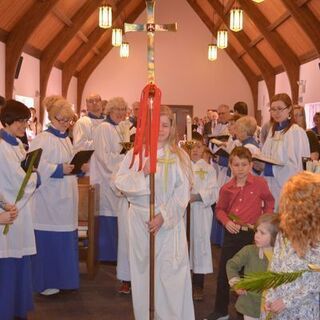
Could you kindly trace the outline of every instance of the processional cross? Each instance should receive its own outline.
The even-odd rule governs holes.
[[[150,157],[150,221],[155,217],[155,177],[157,158],[157,143],[159,131],[161,94],[160,90],[155,85],[155,63],[154,56],[155,32],[160,31],[177,31],[177,24],[155,24],[155,0],[146,0],[147,24],[134,24],[124,23],[124,32],[147,32],[147,36],[148,40],[147,45],[148,77],[148,84],[144,89],[142,93],[141,98],[134,149],[133,154],[132,164],[136,155],[139,155],[139,170],[142,170],[142,156],[143,144],[145,144],[145,154]],[[155,317],[154,289],[155,285],[154,273],[155,265],[155,235],[150,233],[150,260],[149,303],[149,319],[153,320]]]

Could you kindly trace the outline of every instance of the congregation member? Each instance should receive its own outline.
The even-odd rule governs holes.
[[[37,254],[32,257],[33,285],[34,291],[46,295],[56,294],[62,289],[79,289],[79,281],[78,236],[77,232],[78,220],[78,189],[76,176],[71,174],[74,166],[69,164],[75,153],[67,131],[74,116],[71,104],[63,98],[47,97],[43,103],[47,111],[50,122],[48,129],[37,135],[30,145],[30,150],[43,149],[38,169],[41,176],[42,184],[34,196],[34,205],[33,218],[37,249]]]
[[[320,140],[320,112],[316,112],[313,117],[314,125],[315,125],[311,130],[315,132],[319,140]]]
[[[246,245],[252,244],[254,237],[253,227],[260,216],[264,213],[272,213],[274,208],[274,199],[264,178],[252,175],[252,156],[250,151],[244,147],[235,147],[231,153],[229,159],[229,164],[232,172],[233,178],[220,189],[218,201],[216,207],[216,214],[219,221],[224,225],[225,229],[224,239],[220,258],[214,311],[205,319],[210,320],[224,320],[229,319],[228,311],[229,299],[229,286],[226,271],[226,263],[231,258]]]
[[[305,111],[303,107],[298,105],[294,105],[293,114],[294,112],[294,118],[296,122],[299,126],[305,130],[308,138],[310,150],[310,156],[311,160],[319,160],[320,150],[320,145],[319,141],[315,132],[311,130],[306,130],[306,120]]]
[[[277,205],[281,189],[285,182],[292,176],[298,172],[303,170],[302,157],[310,157],[310,151],[308,139],[304,130],[295,123],[293,113],[293,107],[291,99],[286,93],[281,93],[274,96],[270,102],[270,112],[272,120],[272,125],[270,129],[266,140],[262,148],[262,154],[266,157],[276,161],[279,164],[263,163],[255,163],[255,167],[258,171],[263,169],[263,174],[267,181],[270,189],[275,199]]]
[[[11,320],[17,317],[26,320],[28,312],[33,309],[31,266],[31,262],[30,257],[36,253],[36,249],[33,226],[32,222],[33,194],[40,181],[37,177],[37,173],[32,173],[30,179],[25,188],[23,197],[14,205],[21,185],[25,177],[26,172],[21,168],[21,162],[25,159],[26,153],[21,142],[17,137],[23,136],[30,116],[30,110],[23,103],[13,100],[8,100],[5,106],[1,108],[0,115],[0,120],[3,127],[0,131],[0,193],[2,196],[0,204],[4,212],[0,212],[0,318],[3,320]],[[8,233],[3,235],[5,225],[9,225]]]
[[[33,107],[29,108],[29,109],[31,113],[31,116],[28,122],[28,127],[27,125],[26,132],[27,138],[29,143],[34,139],[36,135],[40,133],[42,130],[42,126],[38,119],[36,115],[36,109]]]
[[[219,118],[217,110],[213,109],[208,109],[207,114],[208,122],[205,123],[203,129],[203,134],[206,144],[208,144],[209,137],[216,136],[218,135],[218,118]]]
[[[99,124],[103,122],[105,117],[103,116],[102,111],[101,97],[97,94],[92,94],[87,97],[86,101],[87,109],[87,115],[82,116],[75,124],[73,128],[73,143],[75,151],[86,150],[93,150],[93,134],[95,129]]]
[[[213,272],[210,236],[213,214],[211,206],[217,201],[218,193],[218,187],[215,169],[207,162],[203,158],[206,147],[202,135],[194,131],[192,137],[196,144],[191,151],[191,155],[193,176],[193,183],[190,200],[191,207],[190,218],[191,223],[190,230],[190,265],[192,272],[193,295],[193,299],[197,301],[203,300],[205,274],[209,274]]]
[[[107,106],[107,119],[95,129],[93,140],[93,146],[95,151],[90,162],[90,176],[92,184],[98,184],[100,189],[99,216],[99,230],[98,253],[98,257],[100,261],[117,261],[117,244],[118,234],[117,217],[120,207],[127,204],[126,199],[118,194],[114,182],[113,177],[116,173],[124,156],[121,152],[123,148],[120,143],[124,141],[124,137],[118,124],[125,119],[127,110],[127,104],[123,98],[116,97],[109,100]]]
[[[131,107],[132,109],[132,113],[130,117],[129,118],[129,119],[132,124],[132,126],[136,128],[137,126],[137,122],[139,111],[140,105],[140,101],[137,101],[133,102],[133,103]]]
[[[184,218],[184,214],[190,197],[191,167],[189,158],[185,152],[177,146],[174,118],[172,111],[166,106],[161,106],[160,113],[160,128],[158,141],[157,168],[155,175],[155,209],[156,215],[149,223],[149,173],[150,163],[148,158],[143,157],[143,171],[138,171],[139,162],[136,158],[131,169],[129,167],[132,160],[132,151],[127,154],[116,176],[116,185],[122,192],[126,194],[130,203],[129,213],[130,261],[134,315],[136,320],[144,320],[149,318],[148,300],[149,290],[149,233],[155,234],[155,293],[155,318],[160,319],[174,319],[195,320],[192,296],[192,290]]]
[[[320,199],[319,195],[320,185],[320,174],[316,174],[308,172],[300,172],[288,180],[283,187],[281,194],[279,207],[280,223],[280,231],[276,239],[273,257],[271,262],[270,271],[277,272],[295,272],[304,270],[308,270],[310,265],[316,267],[320,265]],[[316,320],[320,319],[320,298],[319,294],[320,272],[305,272],[293,282],[281,285],[277,288],[268,290],[265,299],[265,310],[260,319],[264,320],[268,319],[268,315],[272,315],[272,319],[277,320]]]

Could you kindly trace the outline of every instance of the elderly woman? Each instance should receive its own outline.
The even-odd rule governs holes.
[[[285,93],[275,94],[270,102],[271,126],[266,140],[262,148],[262,154],[266,157],[275,160],[278,164],[263,163],[261,166],[256,163],[254,165],[256,169],[263,169],[263,173],[268,183],[270,189],[275,199],[277,204],[282,186],[289,178],[303,169],[302,160],[303,157],[310,157],[310,151],[308,139],[304,130],[295,123],[293,115],[293,108],[291,98]]]
[[[106,121],[99,125],[95,130],[93,139],[95,151],[91,160],[90,175],[92,183],[100,185],[100,209],[99,224],[100,228],[99,251],[99,259],[102,261],[117,261],[117,219],[118,203],[119,199],[113,190],[112,175],[116,173],[124,156],[121,152],[122,148],[120,144],[123,140],[122,133],[118,124],[126,117],[127,105],[123,98],[118,97],[109,100],[107,106],[107,117]]]
[[[311,130],[306,130],[306,120],[305,111],[303,107],[298,105],[294,105],[294,111],[293,109],[294,114],[294,118],[297,124],[305,130],[309,141],[310,151],[310,158],[313,160],[319,160],[320,148],[320,144],[318,140],[317,136],[315,132]]]
[[[44,102],[51,123],[48,129],[37,135],[31,143],[30,149],[43,148],[42,157],[38,168],[42,181],[42,185],[35,194],[34,224],[37,248],[37,255],[32,259],[33,279],[34,290],[45,295],[58,293],[60,289],[79,289],[79,283],[77,231],[78,213],[78,195],[77,180],[75,175],[70,175],[74,165],[69,164],[74,155],[74,149],[67,132],[74,115],[71,104],[62,97],[47,97]]]

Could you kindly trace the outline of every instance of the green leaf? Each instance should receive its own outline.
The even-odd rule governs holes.
[[[258,293],[271,288],[275,288],[280,286],[284,284],[292,282],[301,277],[304,272],[311,272],[308,270],[302,270],[300,271],[284,273],[286,272],[278,272],[280,273],[270,271],[264,272],[250,273],[244,276],[239,282],[234,285],[234,289],[243,289],[249,291],[258,292]]]
[[[31,158],[30,163],[25,176],[23,180],[16,198],[15,203],[15,204],[22,199],[24,195],[25,189],[30,178],[33,170],[34,163],[40,150],[39,150],[33,154]],[[4,226],[3,234],[6,235],[9,231],[9,224],[8,224]]]

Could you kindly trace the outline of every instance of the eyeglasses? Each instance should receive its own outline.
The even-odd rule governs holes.
[[[60,123],[65,123],[65,124],[70,123],[73,122],[71,121],[73,120],[69,119],[64,118],[66,119],[60,119],[56,117],[55,116],[55,120],[56,120]]]
[[[274,107],[272,108],[271,109],[270,107],[269,112],[273,112],[273,113],[277,112],[281,112],[288,108],[288,107],[281,108],[279,107]]]

